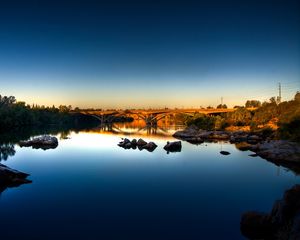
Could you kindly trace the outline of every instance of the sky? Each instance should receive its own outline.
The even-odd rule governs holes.
[[[278,95],[278,83],[281,83],[283,100],[289,100],[300,87],[300,0],[250,0],[162,1],[155,0],[133,1],[120,0],[100,1],[87,0],[83,1],[12,1],[0,1],[0,95],[14,95],[18,100],[43,105],[70,105],[74,107],[115,108],[205,107],[209,105],[215,106],[221,102],[221,97],[228,106],[241,105],[248,99],[258,99],[262,101]]]

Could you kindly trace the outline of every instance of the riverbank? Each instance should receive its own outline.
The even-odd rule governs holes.
[[[292,141],[276,139],[275,133],[262,131],[258,132],[242,131],[213,131],[201,130],[194,126],[191,126],[182,131],[178,131],[173,134],[173,137],[195,144],[200,144],[206,141],[210,142],[213,141],[228,141],[233,144],[235,144],[236,148],[242,151],[250,150],[256,154],[251,156],[259,156],[263,158],[276,164],[285,166],[300,170],[300,144]]]
[[[299,200],[300,196],[300,185],[296,185],[286,191],[285,192],[283,198],[280,200],[276,200],[270,213],[263,213],[254,211],[250,211],[243,214],[241,220],[241,231],[244,236],[250,239],[288,239],[295,240],[300,239],[300,204]]]

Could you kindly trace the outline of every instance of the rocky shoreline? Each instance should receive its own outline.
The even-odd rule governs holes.
[[[26,178],[30,175],[10,168],[0,163],[0,193],[9,187],[16,187],[22,184],[31,183],[31,181]]]
[[[233,144],[235,144],[237,149],[244,151],[249,150],[255,153],[250,156],[259,156],[267,160],[275,163],[281,165],[289,166],[294,165],[298,165],[300,169],[300,145],[297,143],[285,140],[276,140],[272,134],[265,134],[264,132],[260,132],[256,133],[243,131],[210,131],[198,129],[194,126],[191,126],[182,131],[178,131],[174,133],[173,137],[192,143],[196,144],[200,144],[204,142],[221,141],[228,141]]]
[[[269,214],[252,211],[244,213],[242,216],[240,226],[241,231],[244,236],[250,239],[288,239],[295,240],[300,239],[300,185],[296,185],[285,192],[282,200],[275,201],[273,208]]]

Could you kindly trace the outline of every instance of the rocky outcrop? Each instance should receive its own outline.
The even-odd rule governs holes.
[[[147,151],[152,152],[157,148],[157,145],[153,142],[148,142],[148,143],[142,139],[140,139],[137,141],[136,139],[130,140],[126,138],[125,138],[117,145],[125,149],[134,149],[138,148],[140,150],[146,149]]]
[[[245,213],[242,215],[240,228],[243,235],[248,238],[253,239],[288,239],[295,240],[300,239],[300,185],[295,185],[294,187],[286,191],[282,200],[276,201],[272,209],[271,213],[267,214],[253,211]]]
[[[39,148],[46,150],[47,149],[52,149],[57,147],[58,145],[58,141],[56,137],[54,137],[47,135],[43,135],[45,136],[36,137],[30,140],[24,141],[20,141],[19,144],[20,147],[30,147],[38,149]]]
[[[196,127],[192,126],[193,127],[189,127],[184,130],[175,132],[173,135],[173,137],[183,140],[193,143],[203,143],[204,141],[221,140],[228,140],[230,139],[230,135],[228,132],[224,131],[214,131],[198,130]]]
[[[288,141],[282,140],[273,140],[269,141],[265,141],[254,145],[251,145],[249,149],[254,152],[259,156],[263,158],[278,164],[285,163],[296,164],[300,164],[300,145],[296,143]]]
[[[195,142],[200,141],[198,142],[217,140],[223,140],[227,141],[228,140],[232,143],[246,142],[252,144],[256,144],[259,142],[264,140],[264,136],[263,135],[258,133],[256,134],[250,132],[240,131],[213,131],[197,129],[198,128],[194,126],[190,126],[192,127],[189,127],[184,130],[175,132],[173,135],[176,138],[187,141]]]
[[[173,137],[185,140],[191,138],[197,137],[199,133],[199,132],[198,128],[194,126],[191,126],[183,130],[175,132],[173,135]]]
[[[30,175],[10,168],[2,164],[0,164],[0,193],[9,187],[16,187],[22,184],[29,183],[31,183],[31,181],[26,178]]]
[[[235,142],[235,146],[238,150],[242,151],[246,151],[251,149],[252,145],[246,142],[237,142],[236,144]]]
[[[259,156],[276,164],[288,167],[293,170],[299,173],[300,171],[300,145],[289,141],[277,140],[270,139],[275,137],[273,132],[267,134],[263,131],[259,132],[233,131],[234,132],[223,131],[209,131],[198,129],[194,126],[191,126],[182,131],[177,131],[173,136],[180,139],[193,143],[201,142],[206,141],[225,141],[229,140],[231,143],[235,144],[236,148],[242,151],[246,151],[249,150],[255,152],[250,156]]]
[[[173,142],[167,142],[167,143],[164,147],[164,148],[168,153],[171,152],[181,152],[182,147],[181,142],[182,141],[175,141]]]

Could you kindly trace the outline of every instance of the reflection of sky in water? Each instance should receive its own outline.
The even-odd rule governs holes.
[[[69,140],[60,140],[59,145],[56,149],[46,151],[15,147],[17,153],[5,163],[10,167],[30,173],[34,183],[6,190],[0,197],[0,209],[2,234],[8,238],[14,236],[43,236],[43,239],[65,238],[94,239],[127,239],[160,239],[240,239],[239,225],[241,213],[250,210],[269,211],[276,199],[280,199],[284,191],[299,181],[299,177],[262,159],[249,157],[249,152],[237,151],[233,145],[225,143],[206,143],[198,146],[183,142],[182,152],[166,154],[163,147],[169,137],[143,136],[146,141],[154,141],[158,146],[154,152],[121,149],[117,144],[123,135],[84,133],[72,133]],[[220,149],[232,152],[228,157],[219,154]]]

